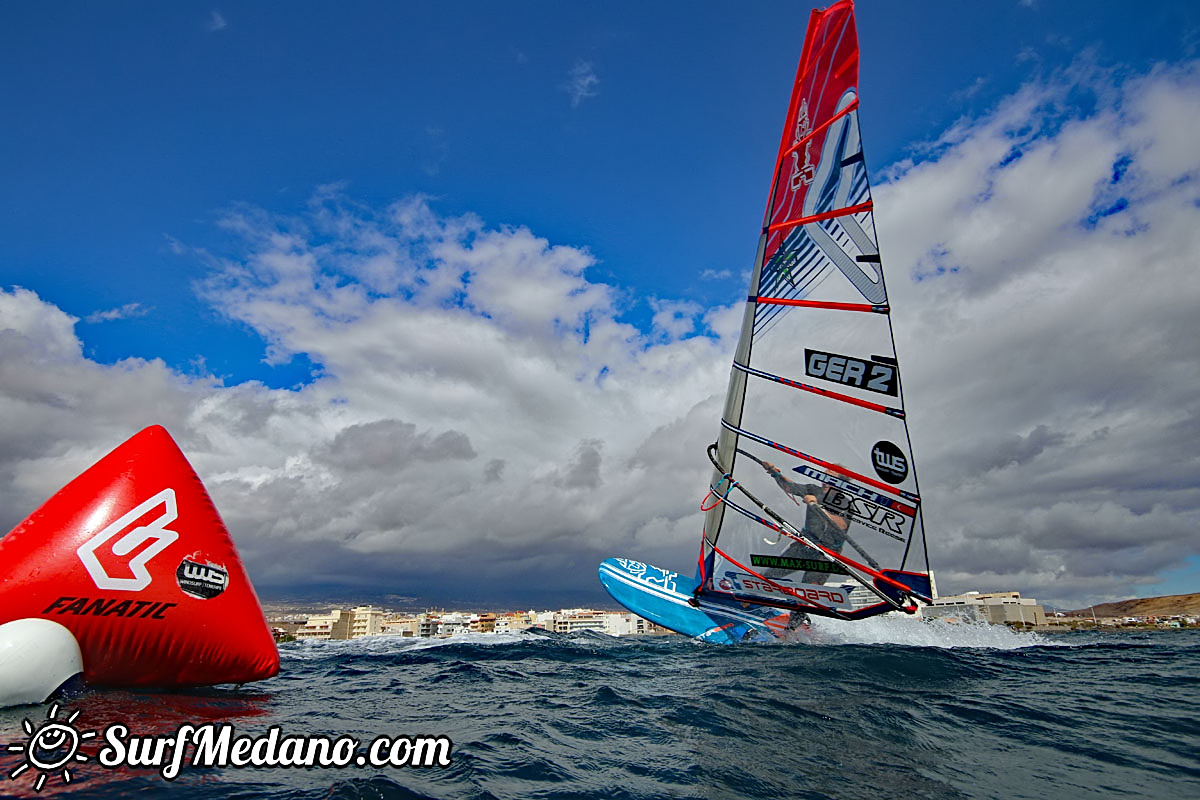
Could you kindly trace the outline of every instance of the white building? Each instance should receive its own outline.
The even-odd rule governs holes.
[[[957,618],[963,621],[980,621],[995,624],[1016,624],[1041,626],[1046,624],[1044,609],[1032,598],[1021,598],[1019,591],[986,593],[975,592],[936,598],[931,606],[922,607],[922,616],[926,618]]]
[[[346,639],[350,638],[351,615],[340,609],[333,609],[330,613],[310,616],[304,626],[298,628],[295,635],[297,639],[319,639],[323,640],[336,639]]]
[[[343,640],[378,634],[382,632],[383,611],[372,606],[360,606],[351,610],[333,609],[330,613],[309,616],[306,623],[296,631],[296,639],[324,639]]]
[[[437,631],[437,636],[450,636],[463,633],[470,631],[471,625],[471,615],[463,613],[456,612],[440,615]]]
[[[383,623],[384,611],[373,606],[360,606],[353,609],[351,613],[351,619],[350,638],[356,638],[380,634],[383,630]]]
[[[417,637],[419,628],[419,621],[418,617],[409,615],[393,615],[384,619],[382,626],[381,634],[386,635],[395,635],[405,637]]]
[[[528,629],[533,626],[533,622],[536,616],[536,612],[532,611],[526,612],[513,612],[501,614],[497,616],[494,630],[498,633],[513,633]]]
[[[662,629],[645,619],[631,612],[608,612],[604,614],[605,620],[605,632],[613,636],[634,635],[643,635],[660,632]]]
[[[605,613],[588,609],[564,609],[555,614],[553,631],[560,633],[571,633],[584,630],[604,632],[606,628]]]

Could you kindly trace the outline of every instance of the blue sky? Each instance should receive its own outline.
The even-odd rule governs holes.
[[[10,526],[87,464],[145,424],[165,423],[200,470],[261,586],[392,586],[397,593],[520,601],[541,584],[549,595],[603,599],[593,575],[596,555],[646,556],[686,570],[696,547],[704,445],[714,434],[730,355],[729,309],[744,289],[809,7],[802,4],[510,4],[112,3],[69,6],[24,2],[0,4],[0,289],[9,295],[0,329],[24,336],[23,364],[60,356],[53,369],[6,370],[0,388],[11,411],[0,447]],[[980,403],[951,387],[983,381],[979,397],[1038,393],[1037,379],[1003,386],[956,351],[934,319],[1045,320],[1044,342],[1072,341],[1069,312],[1035,303],[993,312],[1021,295],[985,294],[996,280],[953,287],[916,280],[941,258],[979,277],[1005,265],[973,259],[1002,210],[1017,214],[995,248],[1031,253],[1031,281],[1062,288],[1061,262],[1043,255],[1093,259],[1109,226],[1127,222],[1125,240],[1158,223],[1157,202],[1189,211],[1192,162],[1173,156],[1180,121],[1193,120],[1200,10],[1191,3],[1039,2],[860,3],[862,125],[889,276],[910,275],[912,353],[901,348],[911,404]],[[1122,469],[1072,476],[1050,464],[1098,463],[1100,430],[1152,442],[1125,423],[1187,433],[1194,398],[1170,407],[1081,379],[1041,388],[1044,404],[970,416],[945,429],[914,412],[914,440],[925,477],[934,568],[939,523],[947,529],[942,589],[1018,588],[1064,603],[1200,590],[1200,568],[1171,572],[1200,540],[1200,477],[1191,459],[1163,473],[1114,435]],[[1173,293],[1126,304],[1130,323],[1158,319],[1150,352],[1171,353],[1175,369],[1128,372],[1129,386],[1162,378],[1187,399],[1196,389],[1197,352],[1159,304],[1200,294],[1182,270]],[[438,488],[385,489],[403,477],[382,461],[370,477],[337,454],[368,429],[412,453],[434,453],[433,442],[468,442],[425,474]],[[1050,146],[1043,175],[1082,176],[1069,237],[1021,218],[1020,167]],[[513,530],[432,524],[483,498],[504,504]],[[457,554],[493,536],[501,571],[473,585]],[[1084,534],[1043,550],[1008,544],[1013,524],[1033,534],[1044,521]],[[1183,223],[1146,234],[1180,259],[1189,249]],[[1000,521],[1007,497],[1036,495],[1026,516]],[[1082,284],[1070,311],[1086,315],[1091,288]],[[427,330],[440,331],[442,350],[414,345]],[[396,507],[426,524],[401,525],[383,510]],[[518,494],[531,478],[562,490]],[[1084,336],[1068,362],[1091,365]],[[1113,369],[1114,353],[1095,354],[1095,371]],[[28,398],[68,396],[67,411]],[[982,470],[968,482],[953,480],[964,463]],[[1164,541],[1125,540],[1144,526]],[[467,402],[485,384],[495,405]],[[353,523],[321,510],[344,502]],[[595,373],[596,394],[579,388],[579,376]],[[280,565],[280,552],[297,553],[295,571]],[[295,499],[329,491],[311,510]]]
[[[0,247],[1,280],[28,287],[80,318],[137,303],[143,316],[80,328],[88,353],[106,364],[134,354],[183,369],[200,356],[216,374],[289,386],[307,377],[304,364],[266,369],[255,338],[215,319],[190,288],[206,266],[173,254],[167,240],[221,249],[215,215],[243,202],[283,213],[302,210],[316,187],[338,182],[355,201],[376,207],[413,192],[431,195],[440,214],[476,213],[493,225],[525,225],[552,241],[587,247],[599,261],[593,272],[642,296],[654,294],[726,302],[731,286],[696,280],[698,272],[744,270],[751,259],[779,126],[809,9],[802,4],[702,5],[685,15],[669,4],[481,4],[468,12],[435,4],[367,3],[346,11],[318,3],[243,5],[120,3],[76,8],[69,17],[39,4],[9,4],[3,38],[4,94],[12,111],[4,128],[2,209],[8,230]],[[1180,2],[1133,13],[1127,3],[1044,3],[916,4],[867,3],[858,15],[864,51],[862,82],[872,90],[862,118],[876,172],[960,118],[986,108],[1030,77],[1062,68],[1088,48],[1100,62],[1140,69],[1183,54],[1190,8]],[[643,322],[647,309],[633,307],[630,318]]]

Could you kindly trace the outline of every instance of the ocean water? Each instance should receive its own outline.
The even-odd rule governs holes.
[[[88,690],[47,705],[0,710],[0,743],[23,748],[1,754],[0,794],[16,796],[259,798],[807,798],[1200,798],[1200,631],[1038,634],[887,617],[854,624],[819,621],[809,643],[721,647],[673,636],[613,638],[598,634],[476,634],[441,640],[372,639],[284,644],[280,676],[253,686],[162,694]],[[143,738],[171,734],[182,725],[230,725],[236,736],[264,736],[276,725],[280,736],[352,736],[366,747],[376,736],[449,737],[449,766],[385,767],[183,766],[171,781],[155,767],[103,766],[96,761],[107,729],[116,722]],[[66,767],[33,752],[29,731],[49,721],[96,735],[83,741]]]

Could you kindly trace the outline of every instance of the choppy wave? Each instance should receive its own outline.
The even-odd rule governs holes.
[[[188,720],[223,719],[247,734],[277,726],[287,734],[352,735],[365,742],[379,735],[446,735],[454,741],[452,765],[445,769],[215,769],[187,771],[171,784],[149,771],[81,769],[70,787],[52,779],[38,797],[70,792],[75,796],[330,798],[875,798],[886,796],[953,798],[1042,798],[1053,795],[1149,798],[1200,797],[1200,632],[1038,635],[987,626],[927,625],[886,618],[847,626],[818,620],[809,645],[719,647],[674,637],[614,638],[596,634],[470,634],[434,640],[381,637],[345,642],[292,643],[282,646],[282,675],[252,687],[166,695],[93,691],[71,700],[83,722],[96,726],[121,718],[137,730],[169,730]],[[0,743],[22,738],[21,719],[45,711],[32,707],[0,712]],[[13,780],[6,788],[32,795],[27,781]],[[6,775],[17,758],[11,754],[2,764]]]

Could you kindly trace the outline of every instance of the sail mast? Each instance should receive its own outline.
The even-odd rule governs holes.
[[[794,126],[801,80],[811,49],[811,42],[823,12],[812,8],[806,32],[806,39],[793,84],[793,91],[778,153],[758,244],[750,279],[748,296],[737,346],[735,350],[734,363],[749,363],[756,309],[755,297],[759,294],[759,284],[769,233],[769,225],[779,183],[780,167],[788,147],[788,130]],[[704,571],[724,518],[725,504],[718,502],[706,512],[700,559],[701,587],[712,577]],[[731,370],[722,419],[740,424],[745,394],[746,374],[736,369]],[[717,439],[717,460],[732,472],[736,459],[737,434],[722,426]],[[722,479],[723,471],[715,466],[711,485],[718,486]]]

